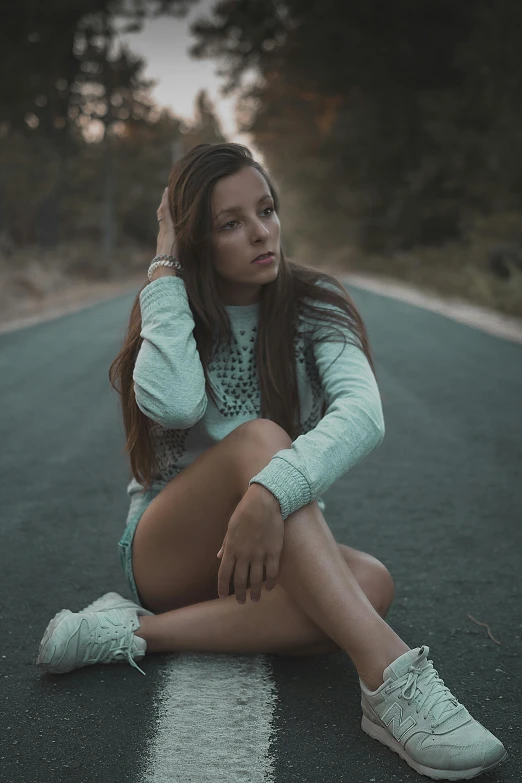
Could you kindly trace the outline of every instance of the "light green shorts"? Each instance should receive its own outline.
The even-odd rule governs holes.
[[[141,606],[143,606],[137,588],[133,573],[132,564],[132,547],[134,535],[141,516],[149,505],[159,492],[159,490],[150,490],[142,495],[138,494],[134,495],[131,502],[124,530],[118,544],[120,560],[121,565],[129,585],[133,600]]]

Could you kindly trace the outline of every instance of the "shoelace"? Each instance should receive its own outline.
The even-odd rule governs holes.
[[[129,664],[140,671],[146,677],[146,673],[137,665],[132,656],[133,637],[134,633],[130,627],[124,634],[123,638],[110,638],[102,642],[94,642],[93,646],[97,646],[98,650],[93,663],[110,662],[111,658],[107,662],[106,657],[109,653],[113,658],[120,659],[127,659]],[[84,657],[85,662],[89,656],[91,647],[88,645]]]
[[[439,677],[438,672],[434,669],[432,661],[428,660],[428,666],[421,670],[412,664],[409,668],[406,682],[400,681],[388,686],[388,693],[401,687],[401,696],[410,702],[415,699],[418,683],[422,683],[424,693],[419,689],[422,698],[418,699],[417,713],[424,709],[424,716],[427,720],[431,711],[436,720],[431,723],[431,728],[436,728],[446,721],[465,709],[464,705],[460,704],[448,688],[444,685],[444,681]],[[434,709],[438,705],[437,716]]]

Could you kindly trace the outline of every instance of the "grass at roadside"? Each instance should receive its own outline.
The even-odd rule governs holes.
[[[103,297],[113,291],[114,295],[134,284],[137,290],[146,282],[146,271],[153,256],[150,249],[132,246],[119,248],[108,264],[95,244],[77,243],[74,247],[64,246],[46,252],[36,249],[17,250],[7,255],[0,255],[0,324],[36,314],[71,303],[81,303],[98,296]],[[506,280],[496,278],[487,267],[484,250],[482,246],[455,244],[439,248],[419,248],[415,252],[397,253],[388,256],[363,254],[348,245],[325,251],[309,242],[300,247],[295,247],[291,257],[298,261],[339,274],[357,272],[407,282],[425,291],[449,299],[456,298],[522,319],[522,271],[512,268],[510,278]]]
[[[137,291],[146,281],[146,272],[153,255],[146,249],[135,247],[118,248],[108,264],[104,259],[99,247],[88,243],[78,243],[73,246],[61,246],[51,251],[43,251],[38,248],[17,249],[10,253],[0,255],[0,325],[68,306],[81,305],[86,302],[112,295],[116,296],[121,292],[135,286]]]
[[[350,247],[341,247],[325,253],[317,249],[299,250],[299,258],[314,266],[329,268],[337,274],[356,272],[403,281],[416,286],[428,293],[433,293],[448,299],[461,299],[512,316],[522,318],[522,271],[511,266],[511,277],[506,280],[496,278],[488,268],[481,252],[475,247],[454,244],[439,248],[420,248],[413,252],[398,252],[388,256],[363,254]]]

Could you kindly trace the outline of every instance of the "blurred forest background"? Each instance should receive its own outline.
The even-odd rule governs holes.
[[[447,0],[221,0],[213,5],[213,15],[193,22],[191,56],[218,61],[224,81],[223,95],[236,94],[239,130],[250,133],[281,193],[284,247],[292,258],[305,263],[402,279],[522,317],[522,3],[512,0],[461,2]],[[189,124],[155,103],[143,74],[145,62],[124,45],[115,46],[118,31],[137,31],[147,18],[165,15],[183,17],[199,0],[3,0],[0,21],[0,319],[72,281],[135,280],[138,288],[154,253],[157,229],[156,210],[173,161],[198,143],[225,141],[206,91],[198,94],[195,121]],[[243,78],[248,73],[256,75],[246,87]]]

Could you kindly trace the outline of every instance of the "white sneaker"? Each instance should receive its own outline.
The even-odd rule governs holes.
[[[91,612],[95,612],[111,608],[128,609],[132,609],[136,611],[138,615],[153,615],[154,613],[145,609],[131,600],[123,597],[116,592],[108,592],[78,612],[80,613]],[[68,609],[63,609],[53,617],[46,629],[51,633],[62,618],[68,614],[73,613]]]
[[[50,673],[56,674],[69,672],[77,668],[98,663],[109,663],[126,660],[143,674],[145,674],[135,662],[144,656],[147,648],[146,641],[133,633],[140,627],[137,611],[132,609],[112,608],[95,612],[66,613],[52,628],[52,620],[49,624],[41,641],[36,663]]]
[[[422,646],[406,652],[389,665],[383,672],[383,684],[372,693],[360,678],[362,715],[361,727],[368,734],[394,750],[416,771],[435,780],[453,780],[470,779],[499,765],[508,755],[502,743],[480,723],[473,718],[467,710],[451,693],[427,657],[430,647]]]

